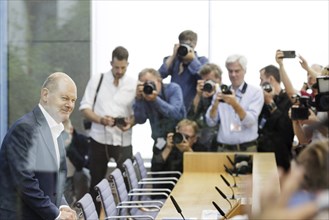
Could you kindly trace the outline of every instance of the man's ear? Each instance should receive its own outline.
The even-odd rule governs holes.
[[[43,102],[47,102],[49,93],[49,90],[46,88],[42,88],[41,91],[41,98]]]

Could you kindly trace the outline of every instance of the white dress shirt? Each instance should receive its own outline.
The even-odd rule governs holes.
[[[113,85],[114,78],[112,72],[110,71],[105,73],[98,93],[94,108],[94,112],[98,115],[102,117],[107,115],[113,117],[129,117],[133,115],[133,111],[132,107],[135,97],[136,92],[137,80],[131,78],[125,74],[119,81],[118,87]],[[104,126],[97,123],[92,123],[92,126],[89,135],[96,141],[102,144],[121,146],[127,146],[131,145],[132,133],[132,128],[124,132],[117,127]],[[85,109],[87,108],[92,109],[92,108],[97,87],[100,77],[99,75],[94,75],[89,81],[86,87],[84,95],[80,104],[79,110]]]
[[[60,165],[60,154],[59,147],[57,139],[60,135],[64,129],[64,127],[62,123],[57,123],[49,114],[43,107],[40,103],[39,106],[42,112],[45,117],[48,124],[50,128],[54,144],[55,148],[57,163],[59,169]]]

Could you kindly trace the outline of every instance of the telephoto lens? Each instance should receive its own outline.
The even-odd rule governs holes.
[[[202,90],[206,92],[210,92],[209,93],[213,91],[215,84],[216,83],[211,80],[207,80],[204,85]]]
[[[267,92],[269,93],[272,92],[272,87],[270,83],[266,82],[265,81],[262,85],[262,89]]]
[[[190,50],[190,46],[186,44],[181,44],[177,50],[177,53],[179,57],[184,57],[188,54]]]
[[[152,81],[146,81],[143,86],[144,86],[143,88],[143,92],[148,95],[152,94],[154,92],[152,91],[156,89],[155,83]]]
[[[175,144],[179,144],[183,142],[184,138],[184,136],[180,133],[174,133],[173,138],[173,143]]]
[[[227,95],[228,94],[232,94],[232,93],[227,85],[223,84],[220,86],[220,88],[222,93]]]

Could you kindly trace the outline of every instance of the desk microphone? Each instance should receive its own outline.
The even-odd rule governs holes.
[[[216,186],[215,187],[215,188],[222,197],[226,200],[227,200],[230,205],[231,209],[232,208],[232,204],[231,203],[227,198],[225,194]]]
[[[227,218],[223,210],[213,201],[212,202],[212,203],[221,215],[222,217],[223,215],[224,219],[228,219]]]
[[[237,187],[236,180],[232,172],[231,173],[231,169],[230,171],[225,164],[224,165],[226,172],[227,172],[233,177],[234,183],[233,187]]]
[[[183,220],[185,220],[184,215],[183,217],[182,211],[178,204],[172,195],[170,195],[170,198],[172,202],[175,207],[175,208],[180,215],[181,215]]]
[[[222,174],[220,174],[220,175],[222,179],[229,188],[230,186],[231,192],[232,190],[232,195],[231,199],[235,199],[235,197],[233,189],[230,184]]]
[[[236,175],[237,177],[238,175],[238,171],[237,171],[235,163],[234,163],[228,155],[226,155],[227,158],[233,167],[233,171]]]

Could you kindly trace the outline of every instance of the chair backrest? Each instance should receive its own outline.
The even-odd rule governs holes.
[[[114,190],[118,198],[118,202],[128,201],[128,194],[124,180],[123,174],[119,168],[116,168],[110,173],[109,178],[111,186]]]
[[[138,166],[140,172],[141,178],[147,178],[147,170],[145,166],[144,165],[144,161],[140,153],[141,152],[136,152],[134,156],[136,163]]]
[[[85,220],[92,220],[99,219],[98,213],[97,213],[95,205],[91,196],[89,193],[86,193],[80,200],[76,202],[76,206],[81,209],[82,212]]]
[[[129,158],[128,158],[124,161],[123,166],[125,170],[125,174],[128,181],[129,188],[130,192],[132,189],[139,188],[138,183],[138,179],[131,159]]]
[[[104,178],[95,186],[95,190],[98,192],[103,208],[104,212],[106,217],[114,216],[118,214],[117,212],[116,205],[111,189],[109,181],[105,178]]]

